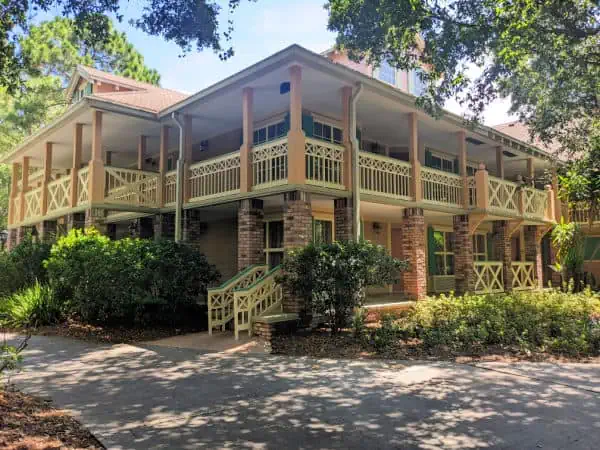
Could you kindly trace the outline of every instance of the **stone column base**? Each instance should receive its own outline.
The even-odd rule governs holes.
[[[162,239],[167,239],[174,240],[175,222],[175,215],[168,213],[166,214],[158,214],[154,216],[153,223],[154,230],[153,231],[155,240]]]
[[[353,226],[353,207],[351,198],[343,198],[334,200],[334,216],[335,236],[335,240],[340,241],[348,241],[354,239]]]
[[[265,261],[264,249],[265,245],[264,240],[263,220],[264,220],[263,204],[262,200],[252,199],[241,200],[238,209],[238,247],[237,268],[240,271],[253,264],[263,264]]]
[[[401,273],[401,279],[404,292],[408,299],[418,300],[423,299],[427,294],[426,240],[426,234],[423,208],[408,208],[403,211],[402,232],[402,257],[409,261],[409,267],[407,271]]]
[[[455,290],[458,295],[462,295],[466,293],[474,290],[475,280],[473,254],[473,238],[469,233],[469,215],[453,216],[454,241],[455,281]]]

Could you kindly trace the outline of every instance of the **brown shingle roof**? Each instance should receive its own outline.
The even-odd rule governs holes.
[[[493,126],[493,128],[509,136],[535,146],[550,153],[555,153],[561,146],[557,143],[553,143],[549,145],[543,142],[536,137],[532,141],[531,137],[529,127],[521,122],[517,121],[513,121]]]

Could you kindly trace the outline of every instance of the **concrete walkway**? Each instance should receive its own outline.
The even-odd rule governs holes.
[[[413,363],[318,360],[251,354],[222,354],[147,345],[100,346],[57,337],[33,337],[25,357],[26,370],[12,379],[26,392],[51,397],[58,406],[70,409],[108,448],[167,449],[210,448],[269,449],[385,449],[389,448],[454,449],[485,448],[524,449],[597,449],[600,441],[600,366],[535,364],[506,365],[489,363],[478,367],[445,363]]]

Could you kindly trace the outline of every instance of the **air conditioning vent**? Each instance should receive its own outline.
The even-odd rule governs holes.
[[[509,158],[513,158],[517,156],[517,155],[513,153],[506,150],[502,151],[503,155]]]
[[[478,146],[484,144],[484,142],[476,139],[475,138],[467,137],[465,140],[470,143]]]

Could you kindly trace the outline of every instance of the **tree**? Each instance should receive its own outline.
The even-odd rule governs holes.
[[[23,35],[28,33],[36,12],[59,8],[62,17],[73,19],[76,34],[86,47],[95,47],[100,44],[107,45],[110,41],[111,33],[110,20],[106,14],[114,14],[119,21],[123,20],[118,0],[98,0],[90,1],[68,0],[4,0],[0,12],[0,87],[6,87],[11,93],[22,85],[25,80],[22,75],[30,69],[34,63],[27,52],[18,45]],[[176,43],[185,54],[194,48],[199,51],[209,47],[223,58],[229,58],[233,53],[233,49],[222,47],[222,41],[230,41],[233,25],[232,19],[228,19],[225,31],[219,31],[219,18],[222,8],[217,2],[209,2],[205,0],[184,0],[175,2],[167,0],[147,0],[142,4],[140,17],[131,20],[130,24],[153,36],[160,36],[164,39]],[[230,14],[234,12],[241,0],[228,0],[228,10]]]
[[[329,28],[338,33],[337,43],[356,59],[366,58],[371,63],[378,64],[384,59],[403,69],[428,68],[419,75],[428,86],[427,93],[419,99],[419,104],[432,114],[440,114],[440,108],[447,99],[456,96],[472,111],[468,119],[477,119],[490,101],[499,96],[511,96],[511,112],[517,114],[543,142],[559,142],[563,150],[571,153],[588,150],[592,137],[600,134],[599,104],[600,100],[600,9],[597,0],[434,0],[329,0],[327,7],[330,13]],[[467,73],[470,64],[477,66],[483,71],[477,79],[470,80]]]
[[[68,105],[65,95],[65,89],[77,65],[82,64],[149,83],[158,84],[160,77],[157,71],[146,66],[143,57],[127,40],[125,34],[116,31],[108,21],[108,36],[106,41],[88,45],[85,34],[77,31],[77,25],[73,20],[65,18],[57,18],[29,28],[28,34],[20,37],[19,48],[30,64],[19,76],[25,80],[17,90],[10,91],[5,87],[0,87],[0,154],[7,152],[26,137],[50,122],[64,112]],[[7,167],[0,167],[0,230],[5,228],[8,206],[9,175]]]
[[[400,272],[407,269],[408,263],[391,257],[385,248],[364,240],[359,241],[335,242],[331,244],[310,244],[306,247],[293,250],[287,254],[282,266],[283,275],[280,280],[288,289],[304,299],[308,308],[328,317],[332,332],[336,333],[346,325],[353,310],[363,304],[366,287],[371,286],[382,286],[394,283]]]
[[[563,283],[573,282],[573,288],[577,293],[582,289],[585,244],[585,236],[579,224],[574,222],[566,223],[563,218],[559,224],[555,225],[552,231],[552,242],[557,250],[557,263],[553,270],[561,271]]]

